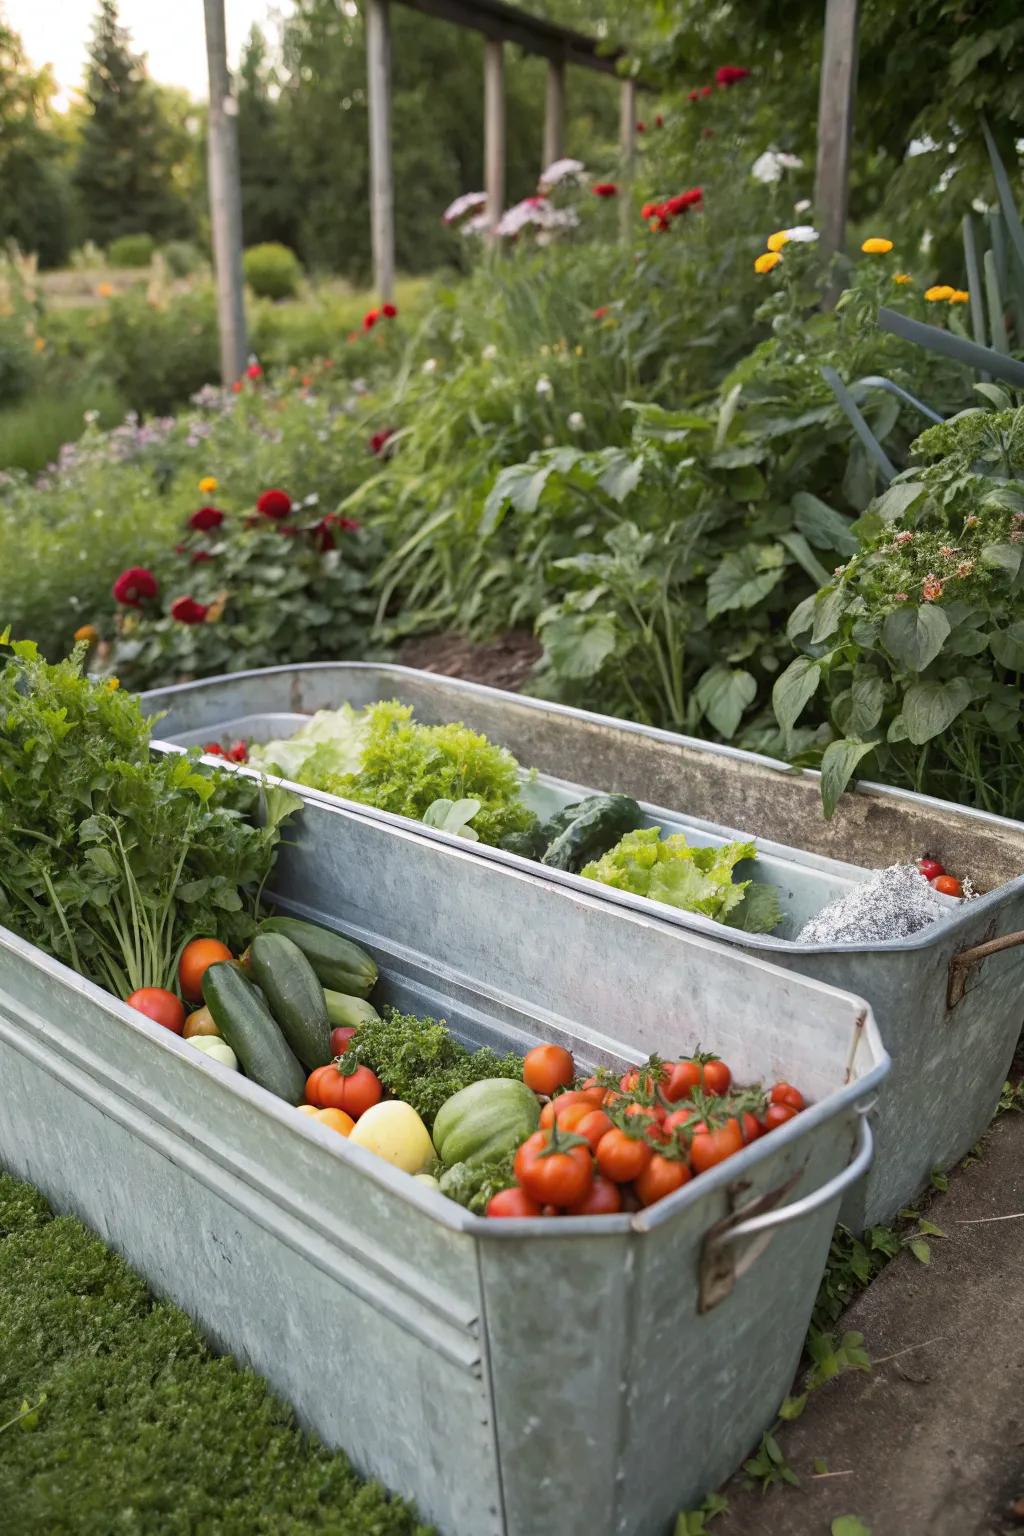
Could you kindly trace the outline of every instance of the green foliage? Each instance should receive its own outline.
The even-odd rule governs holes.
[[[440,1177],[441,1192],[476,1215],[484,1215],[489,1202],[494,1195],[515,1184],[514,1167],[515,1151],[511,1151],[504,1157],[494,1162],[456,1163],[444,1170]]]
[[[26,58],[19,37],[0,16],[0,249],[10,242],[22,250],[37,254],[44,265],[55,266],[68,254],[69,193],[59,145],[50,116],[50,100],[56,88],[49,68],[36,71]]]
[[[0,1502],[8,1527],[23,1536],[109,1536],[112,1508],[129,1536],[189,1536],[201,1529],[217,1530],[220,1536],[370,1536],[431,1536],[407,1505],[357,1477],[346,1458],[300,1433],[290,1412],[257,1376],[211,1354],[191,1322],[176,1308],[149,1296],[141,1280],[73,1217],[53,1218],[38,1193],[0,1173],[0,1311],[4,1318],[4,1348],[0,1362],[0,1426],[21,1413],[23,1403],[38,1405],[37,1418],[0,1436]]]
[[[125,415],[125,404],[110,386],[76,384],[72,386],[51,386],[35,389],[30,396],[0,412],[0,465],[36,474],[56,459],[62,446],[79,435],[87,412],[95,412],[96,423],[103,429],[113,428]]]
[[[757,932],[771,932],[782,919],[775,888],[735,878],[736,865],[750,863],[757,856],[754,842],[732,842],[717,846],[690,846],[681,832],[663,839],[659,827],[630,831],[608,852],[582,869],[583,877],[703,915],[723,923]]]
[[[134,289],[111,298],[103,310],[93,338],[95,365],[102,376],[140,413],[164,413],[177,407],[205,385],[217,379],[220,372],[215,300],[212,288],[201,286],[172,299],[155,300],[144,292]]]
[[[245,281],[258,297],[276,300],[292,297],[297,292],[302,273],[301,266],[295,254],[285,246],[277,243],[264,243],[247,248],[244,254],[243,263]]]
[[[162,246],[160,252],[169,272],[172,277],[181,278],[188,276],[200,269],[204,262],[202,254],[194,244],[185,240],[172,240]]]
[[[429,1126],[446,1100],[472,1083],[491,1078],[522,1079],[522,1058],[513,1052],[501,1057],[487,1047],[470,1053],[456,1038],[443,1021],[401,1014],[391,1008],[382,1019],[362,1024],[350,1043],[347,1055],[357,1057],[359,1062],[374,1071],[392,1095],[410,1104]]]
[[[155,243],[151,235],[143,233],[121,235],[111,241],[108,250],[108,259],[111,266],[117,268],[145,268],[151,264],[155,250]]]

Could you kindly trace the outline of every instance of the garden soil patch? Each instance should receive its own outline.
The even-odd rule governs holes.
[[[515,629],[490,642],[476,645],[456,633],[445,633],[413,639],[402,648],[399,659],[403,665],[515,692],[522,687],[542,654],[542,647],[530,632]]]
[[[755,1530],[782,1536],[826,1536],[838,1515],[857,1515],[874,1536],[1001,1536],[1024,1529],[1011,1511],[1024,1496],[1024,1288],[1020,1279],[1024,1248],[1024,1114],[1006,1114],[992,1128],[979,1161],[952,1176],[948,1192],[930,1202],[928,1216],[946,1236],[930,1238],[931,1262],[925,1267],[906,1251],[892,1263],[841,1319],[840,1329],[861,1331],[874,1366],[870,1373],[848,1373],[811,1395],[803,1415],[775,1436],[787,1461],[800,1478],[800,1488],[777,1487],[767,1492],[726,1488],[731,1510],[711,1526],[716,1536],[748,1536]],[[814,1475],[816,1457],[826,1462],[828,1476]]]

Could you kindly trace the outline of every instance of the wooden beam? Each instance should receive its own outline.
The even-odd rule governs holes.
[[[504,55],[502,42],[487,37],[484,47],[484,82],[485,86],[484,137],[485,183],[489,237],[493,242],[497,224],[504,209],[506,166],[506,124],[504,82]]]
[[[815,218],[823,250],[828,254],[843,250],[845,242],[850,160],[858,59],[858,0],[827,0],[820,77],[817,157],[814,199]]]
[[[566,68],[564,60],[549,59],[547,72],[542,171],[562,157],[565,151],[565,114]]]
[[[237,102],[232,93],[227,61],[224,0],[204,0],[209,87],[208,153],[210,213],[214,255],[222,382],[227,385],[241,378],[248,360],[248,342],[245,321],[240,177],[237,136]]]
[[[629,240],[632,230],[632,200],[630,195],[635,168],[636,146],[637,86],[633,78],[623,80],[620,89],[620,153],[621,167],[619,203],[620,229],[624,240]]]
[[[366,34],[370,169],[371,224],[375,285],[379,299],[388,302],[394,298],[395,272],[394,201],[391,144],[391,56],[389,0],[366,0]]]
[[[397,0],[409,8],[459,26],[476,30],[492,40],[512,43],[531,53],[610,75],[617,75],[617,62],[623,51],[544,18],[534,16],[502,0]]]

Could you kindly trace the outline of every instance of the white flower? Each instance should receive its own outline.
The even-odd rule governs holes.
[[[495,344],[491,343],[484,346],[481,353],[482,360],[489,362],[493,361],[497,358],[498,350]]]
[[[580,432],[584,430],[586,425],[584,415],[578,411],[574,411],[567,417],[567,424],[570,431],[575,432]]]
[[[765,184],[777,182],[782,178],[784,170],[802,168],[803,162],[800,157],[783,152],[767,150],[758,157],[751,168],[751,176]]]
[[[800,214],[805,213],[811,209],[812,204],[810,199],[802,199],[794,204],[794,211]]]
[[[819,234],[811,225],[799,225],[785,230],[787,242],[804,243],[813,243],[819,239]]]
[[[437,371],[438,365],[437,358],[429,357],[424,362],[422,366],[422,372],[425,374],[431,374]]]
[[[459,227],[460,233],[464,236],[482,235],[490,229],[490,217],[486,208],[464,220]]]
[[[487,197],[486,192],[470,192],[459,196],[447,207],[442,216],[443,220],[446,224],[456,223],[467,215],[486,207]]]
[[[583,162],[570,158],[563,158],[555,161],[542,172],[538,186],[543,190],[549,190],[567,178],[579,179],[585,168]]]
[[[546,375],[542,375],[538,380],[535,387],[537,395],[542,398],[548,398],[552,396],[553,392],[553,387],[551,381]]]

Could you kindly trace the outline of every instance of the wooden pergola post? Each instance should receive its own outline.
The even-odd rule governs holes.
[[[859,0],[827,0],[820,77],[817,156],[814,196],[815,220],[825,254],[841,251],[845,243],[851,146],[857,75]]]
[[[566,69],[564,60],[548,59],[547,71],[542,171],[564,156],[565,139]]]
[[[395,266],[394,206],[391,143],[391,53],[389,0],[366,0],[366,35],[372,249],[376,291],[381,300],[388,302],[394,298]]]
[[[632,227],[631,189],[635,170],[636,143],[637,88],[635,79],[623,79],[620,89],[620,134],[621,184],[619,200],[620,228],[624,239],[629,239]]]
[[[486,208],[489,238],[494,242],[498,222],[504,209],[506,170],[506,124],[504,78],[504,57],[503,42],[488,37],[484,44],[484,131],[485,190],[487,197]]]
[[[241,378],[249,356],[245,316],[242,241],[241,194],[237,134],[237,102],[232,93],[227,64],[224,0],[204,0],[209,84],[208,143],[209,198],[215,269],[222,383],[228,385]]]

